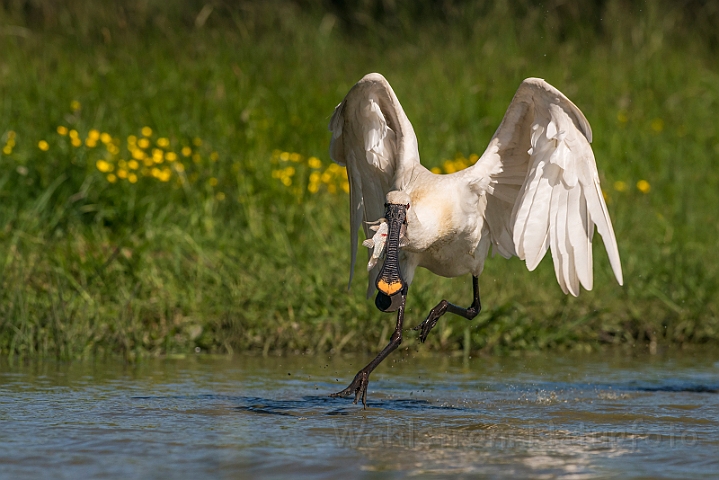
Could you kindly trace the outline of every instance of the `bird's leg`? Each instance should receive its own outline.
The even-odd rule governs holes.
[[[467,308],[462,308],[450,303],[444,299],[435,306],[429,313],[426,319],[420,324],[413,328],[416,330],[421,330],[420,337],[421,342],[424,342],[432,328],[436,325],[439,318],[447,312],[462,316],[467,319],[471,320],[478,315],[481,309],[478,281],[478,277],[473,276],[473,291],[474,297],[471,306]]]
[[[406,297],[406,292],[402,292],[401,304],[398,309],[396,326],[389,343],[369,364],[359,371],[350,385],[342,391],[329,395],[335,397],[350,395],[354,393],[355,397],[353,403],[357,403],[360,398],[366,410],[366,400],[369,375],[385,358],[401,344],[402,340],[402,330]]]

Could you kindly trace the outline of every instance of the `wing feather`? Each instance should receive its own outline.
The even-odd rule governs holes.
[[[622,269],[615,236],[600,184],[594,156],[591,147],[592,133],[588,122],[580,110],[560,92],[543,80],[531,78],[521,84],[488,148],[473,168],[478,185],[487,183],[482,177],[489,176],[485,215],[494,247],[502,254],[514,252],[533,271],[547,252],[551,250],[557,281],[564,292],[577,296],[581,286],[590,291],[593,283],[591,242],[595,226],[603,238],[611,266],[619,284],[623,284]]]
[[[387,80],[381,74],[373,73],[365,76],[354,86],[335,110],[329,124],[332,135],[330,145],[330,158],[340,165],[346,166],[350,185],[350,204],[351,266],[349,283],[351,284],[356,260],[359,229],[363,222],[375,221],[384,215],[385,195],[392,189],[399,189],[409,182],[414,165],[419,163],[417,139],[411,124]],[[376,265],[370,272],[368,286],[368,296],[374,292],[374,285],[380,265]],[[371,235],[365,222],[363,231],[367,237]]]

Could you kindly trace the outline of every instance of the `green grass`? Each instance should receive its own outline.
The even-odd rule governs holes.
[[[424,164],[439,167],[445,159],[482,152],[523,77],[541,76],[564,92],[583,110],[593,127],[595,154],[614,223],[625,274],[625,287],[615,284],[600,240],[595,240],[595,289],[571,299],[560,293],[549,258],[530,274],[519,260],[490,259],[480,282],[484,310],[474,322],[446,316],[423,348],[480,351],[556,348],[598,348],[603,345],[686,344],[719,341],[719,265],[716,261],[719,194],[717,112],[719,108],[719,72],[715,41],[688,28],[679,10],[649,5],[637,12],[618,1],[607,1],[599,24],[531,8],[517,9],[504,2],[444,20],[402,15],[344,30],[344,23],[317,8],[300,9],[288,2],[215,9],[200,28],[193,23],[203,4],[169,8],[154,3],[128,2],[124,11],[78,1],[57,8],[52,1],[27,14],[0,6],[0,148],[15,131],[13,151],[0,157],[0,355],[77,357],[110,354],[128,357],[190,351],[320,352],[375,349],[384,343],[395,321],[364,298],[366,278],[360,261],[353,290],[347,292],[349,244],[347,194],[306,191],[311,168],[297,162],[292,186],[286,187],[272,172],[289,164],[276,159],[276,150],[318,157],[328,167],[328,117],[353,83],[372,70],[387,76],[416,129]],[[120,140],[121,157],[127,157],[126,138],[150,126],[153,140],[168,138],[174,152],[188,145],[199,157],[197,162],[180,155],[186,171],[167,182],[140,175],[139,182],[108,181],[95,162],[108,155],[102,147],[75,147],[55,130],[61,125],[78,131],[82,141],[93,128]],[[419,323],[439,299],[469,304],[471,279],[442,279],[422,270],[417,274],[408,303],[408,324]],[[646,195],[635,187],[643,179],[652,187]],[[416,346],[416,335],[408,332],[404,345]],[[40,140],[48,141],[48,151],[37,148]]]

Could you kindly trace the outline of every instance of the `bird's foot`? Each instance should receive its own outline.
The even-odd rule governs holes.
[[[341,391],[330,395],[332,397],[342,397],[354,394],[355,396],[353,403],[356,404],[361,397],[363,407],[367,409],[366,401],[369,373],[362,370],[357,373],[357,374],[352,382],[348,387]]]
[[[427,337],[432,329],[437,323],[439,317],[434,318],[430,315],[420,324],[412,329],[416,331],[420,331],[419,337],[421,342],[424,343]]]

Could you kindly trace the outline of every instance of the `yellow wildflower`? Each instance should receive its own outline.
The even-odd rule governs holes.
[[[650,183],[645,180],[639,180],[636,185],[638,190],[645,194],[649,192],[651,188]]]
[[[47,151],[49,150],[49,146],[48,142],[44,140],[40,140],[38,143],[38,148],[43,151]]]
[[[441,174],[441,169],[438,167],[433,167],[429,170],[433,173],[437,174]]]
[[[88,138],[96,141],[101,139],[101,135],[99,131],[95,129],[91,129],[88,133]]]
[[[289,160],[293,162],[298,162],[302,160],[302,156],[298,153],[291,153],[289,156]]]
[[[208,182],[211,187],[217,186],[218,182],[218,179],[214,177],[211,177]]]
[[[150,127],[146,126],[141,128],[141,134],[145,137],[150,137],[152,134],[152,130]],[[142,147],[145,148],[147,147]]]
[[[73,129],[71,130],[70,130],[68,134],[71,139],[79,138],[79,134],[78,134],[77,130]]]
[[[170,144],[169,139],[164,137],[162,137],[157,140],[157,145],[163,148],[165,148],[169,146]]]
[[[57,133],[63,136],[67,135],[68,133],[68,128],[64,126],[58,126],[57,129]]]
[[[99,171],[105,173],[103,172],[108,172],[112,170],[112,165],[108,162],[104,160],[99,160],[96,162],[96,166]]]
[[[129,146],[133,146],[136,145],[137,141],[137,137],[133,135],[131,135],[127,137],[127,142]]]
[[[201,161],[201,157],[200,155],[196,153],[192,157],[193,162],[198,163]]]
[[[10,155],[12,152],[12,147],[8,146],[10,145],[5,145],[3,148],[3,154],[8,155]]]
[[[96,140],[92,139],[93,138],[88,137],[85,142],[86,146],[90,148],[92,148],[96,147],[97,143]]]
[[[117,170],[117,176],[120,178],[127,178],[128,174],[129,173],[125,170],[121,168]]]
[[[183,164],[181,163],[174,163],[173,165],[175,169],[179,172],[184,172],[185,168]]]
[[[617,191],[622,192],[626,191],[628,187],[625,181],[617,181],[615,182],[614,183],[614,189]]]
[[[127,164],[128,167],[133,170],[137,170],[139,167],[139,163],[135,160],[130,160]]]
[[[169,168],[165,167],[161,172],[158,178],[160,181],[165,182],[169,181],[171,177],[171,171]]]
[[[192,151],[190,147],[186,146],[182,148],[181,152],[183,156],[188,157],[192,154]]]
[[[137,175],[134,173],[130,173],[128,176],[128,181],[131,183],[136,183],[138,179]]]
[[[173,161],[177,160],[177,154],[174,152],[167,152],[165,155],[165,159],[170,162],[175,162]]]
[[[112,138],[108,133],[104,132],[100,135],[100,139],[103,144],[110,144],[112,140]]]
[[[152,152],[152,158],[155,163],[162,163],[163,161],[163,151],[159,149],[153,149]]]
[[[150,143],[148,139],[146,138],[142,138],[137,141],[137,145],[139,148],[146,149],[150,146]]]
[[[288,161],[290,158],[290,153],[288,152],[281,152],[279,156],[280,160],[284,161]]]
[[[142,150],[135,148],[130,150],[133,158],[137,160],[142,160],[146,158],[146,154]]]
[[[108,177],[106,177],[109,183],[115,183],[117,179],[117,177],[113,174],[111,173],[106,176]]]
[[[664,127],[664,123],[662,119],[660,118],[655,118],[651,123],[651,128],[653,131],[658,133],[662,131]]]
[[[322,167],[322,163],[320,159],[316,157],[313,156],[309,158],[307,162],[308,166],[314,169],[318,169]]]
[[[81,107],[80,101],[74,100],[70,102],[70,108],[74,111],[76,111],[80,109]]]
[[[192,142],[194,145],[198,147],[202,145],[202,141],[199,137],[195,137]]]
[[[72,146],[76,147],[80,147],[82,145],[82,141],[77,137],[73,138],[72,137],[71,142]]]
[[[345,193],[349,193],[350,189],[350,187],[349,182],[346,181],[341,183],[343,184],[341,185],[342,189]]]
[[[218,192],[215,196],[215,197],[218,201],[222,201],[226,198],[224,193],[222,192]]]

